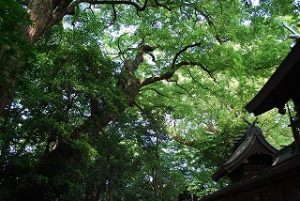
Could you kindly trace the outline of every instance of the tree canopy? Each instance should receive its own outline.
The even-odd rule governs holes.
[[[117,0],[113,1],[103,0],[0,0],[0,190],[0,200],[82,200],[86,201],[107,200],[138,200],[142,201],[165,200],[178,200],[179,195],[187,192],[200,197],[227,184],[226,180],[214,184],[210,177],[216,168],[230,153],[233,140],[247,127],[245,120],[254,121],[255,117],[247,113],[243,108],[264,84],[289,51],[293,41],[288,38],[290,32],[283,27],[282,22],[295,26],[299,18],[299,2],[284,0],[176,0]],[[268,141],[279,149],[291,142],[291,133],[288,127],[288,118],[273,111],[259,117],[258,121]]]

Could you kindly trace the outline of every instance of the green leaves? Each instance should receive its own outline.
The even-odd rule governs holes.
[[[226,180],[218,184],[212,182],[210,176],[218,165],[229,155],[233,140],[246,126],[242,118],[253,120],[242,108],[255,95],[288,52],[292,41],[287,40],[288,32],[280,25],[283,21],[293,24],[298,20],[294,4],[286,1],[262,1],[256,5],[242,1],[164,1],[165,5],[157,5],[157,1],[149,1],[146,9],[137,13],[134,7],[126,5],[99,5],[91,6],[84,4],[78,5],[74,16],[66,16],[63,21],[45,32],[36,43],[29,47],[24,36],[29,21],[27,15],[27,1],[0,1],[0,31],[2,39],[0,43],[0,60],[2,70],[0,74],[0,102],[4,96],[1,90],[7,87],[9,98],[5,112],[0,118],[0,175],[4,175],[0,183],[1,198],[8,200],[20,200],[26,197],[38,196],[42,200],[108,200],[112,198],[119,200],[177,200],[178,195],[187,190],[200,196],[226,185]],[[269,141],[278,147],[286,145],[290,142],[287,119],[271,113],[259,117],[259,123]],[[154,47],[153,51],[140,50],[143,45]],[[29,193],[38,188],[39,195]],[[143,85],[143,81],[149,79],[153,81]],[[146,1],[140,1],[141,6]]]

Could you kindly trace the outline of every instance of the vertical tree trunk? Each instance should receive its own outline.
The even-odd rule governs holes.
[[[113,197],[113,191],[112,186],[110,183],[108,191],[109,197],[109,201],[113,201],[114,200]]]
[[[30,0],[27,7],[28,8],[27,12],[32,22],[31,25],[27,26],[21,23],[15,26],[23,30],[24,41],[27,41],[32,44],[36,42],[43,33],[49,29],[54,25],[60,21],[68,12],[68,7],[72,0]],[[3,71],[3,68],[0,76],[3,76],[0,82],[0,116],[2,116],[6,106],[10,103],[12,98],[10,93],[13,93],[15,89],[14,88],[18,82],[18,78],[11,78],[15,75],[10,75]],[[20,65],[15,65],[11,62],[7,61],[5,66],[0,66],[9,69],[13,67],[16,68],[20,68],[20,72],[24,66]],[[29,51],[26,49],[18,49],[19,53]],[[2,55],[3,51],[1,49],[0,56],[1,65],[3,65],[2,60]],[[8,80],[2,80],[6,78]],[[11,57],[7,59],[12,59]]]
[[[6,107],[9,103],[10,101],[10,97],[8,96],[8,92],[5,86],[1,83],[0,84],[0,116],[2,116]]]
[[[27,36],[28,36],[29,41],[34,42],[38,39],[41,34],[48,28],[49,28],[48,25],[52,17],[53,1],[49,0],[31,0],[29,4],[29,8],[28,12],[30,15],[32,21],[32,25],[28,27],[27,32],[28,32]]]
[[[12,73],[13,69],[17,68],[20,66],[18,62],[16,62],[17,59],[16,52],[18,49],[14,47],[12,47],[12,44],[4,44],[0,49],[0,64],[1,68],[0,77],[0,115],[2,116],[6,107],[10,104],[12,96],[11,92],[14,88],[16,84],[15,78],[13,77],[16,77],[15,73]]]
[[[86,189],[84,201],[100,201],[101,199],[101,192],[104,190],[101,188],[101,184],[97,185],[96,183],[95,186],[92,187],[92,189],[90,189],[86,187]]]
[[[29,50],[16,47],[12,48],[10,44],[4,44],[1,48],[0,59],[1,70],[0,91],[0,115],[2,116],[6,108],[10,103],[12,99],[15,88],[18,82],[18,79],[16,75],[11,73],[11,69],[14,69],[14,71],[21,72],[24,67],[19,59],[25,55],[24,53]],[[31,0],[28,6],[28,13],[33,23],[29,27],[21,23],[18,25],[14,25],[18,28],[23,31],[24,42],[27,41],[30,43],[32,43],[37,40],[40,35],[48,28],[50,16],[52,11],[51,8],[51,0]],[[12,53],[7,53],[7,48],[8,50],[12,49],[15,51]],[[15,56],[20,55],[22,56]],[[4,46],[7,46],[6,48]]]
[[[100,198],[102,190],[100,187],[99,187],[96,194],[96,198],[95,201],[101,201],[101,196]]]

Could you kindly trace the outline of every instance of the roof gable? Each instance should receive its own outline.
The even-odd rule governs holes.
[[[267,142],[263,136],[261,129],[255,126],[250,126],[252,127],[248,128],[246,132],[239,142],[230,158],[218,169],[212,177],[214,181],[216,181],[228,174],[234,171],[238,168],[244,163],[245,163],[250,156],[256,154],[264,154],[273,156],[277,150],[271,145]]]

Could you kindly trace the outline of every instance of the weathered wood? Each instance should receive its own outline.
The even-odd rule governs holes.
[[[215,173],[212,178],[216,181],[225,176],[229,177],[232,183],[237,182],[248,177],[256,175],[261,171],[266,168],[271,166],[273,161],[273,156],[277,150],[268,143],[263,136],[262,131],[256,126],[252,125],[247,129],[245,133],[241,138],[241,139],[236,142],[233,154],[231,156]]]
[[[300,155],[296,155],[291,158],[277,165],[267,169],[263,171],[259,174],[257,176],[246,179],[240,182],[234,184],[217,192],[202,198],[202,201],[264,201],[300,201]]]

